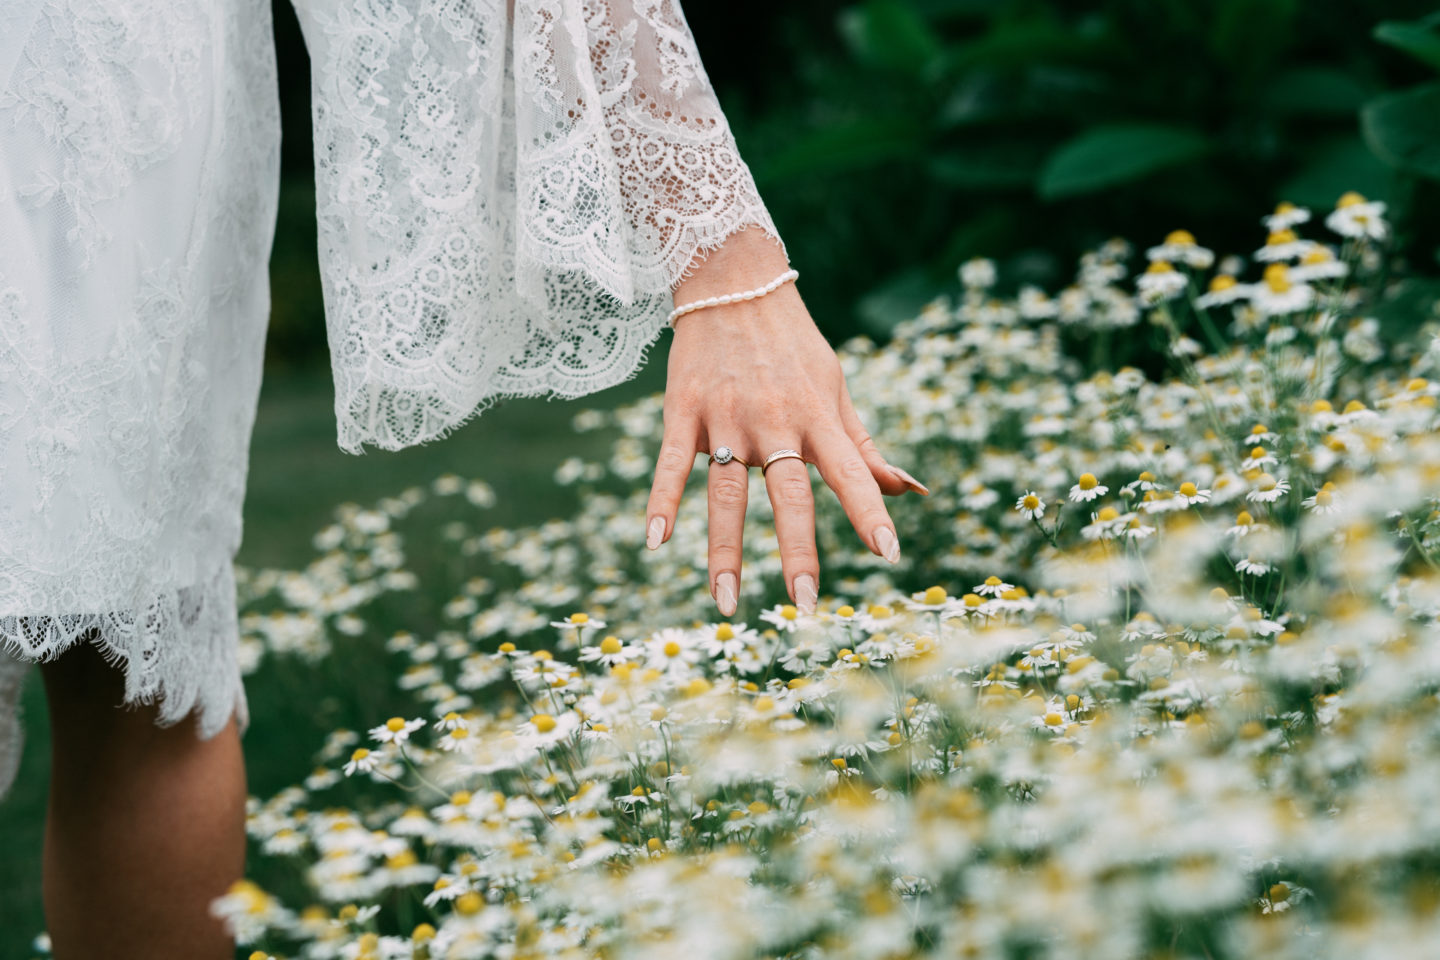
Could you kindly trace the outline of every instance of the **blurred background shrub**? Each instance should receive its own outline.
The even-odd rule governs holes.
[[[1440,82],[1440,14],[1421,0],[1074,0],[879,0],[842,4],[827,0],[688,3],[684,11],[736,137],[804,281],[806,303],[833,341],[860,332],[883,337],[892,322],[955,282],[955,267],[970,256],[996,257],[1005,287],[1025,280],[1054,288],[1079,253],[1116,234],[1145,245],[1182,226],[1214,249],[1250,250],[1264,242],[1255,214],[1283,199],[1327,210],[1346,189],[1389,202],[1400,248],[1420,272],[1440,273]],[[270,364],[313,366],[326,362],[315,262],[306,58],[288,2],[276,6],[286,132],[281,219],[272,267],[275,305],[270,337]]]

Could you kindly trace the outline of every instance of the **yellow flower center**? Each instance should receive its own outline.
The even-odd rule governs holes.
[[[993,575],[986,578],[984,582],[985,585],[991,587],[995,587],[999,586],[1004,582],[998,577]]]
[[[972,609],[977,608],[983,605],[984,601],[983,597],[973,593],[968,593],[963,596],[963,601],[966,607]]]
[[[1051,711],[1044,714],[1044,723],[1048,726],[1057,726],[1064,722],[1061,714]]]
[[[1262,473],[1256,481],[1257,488],[1263,491],[1273,490],[1277,486],[1278,482],[1275,477],[1267,473]]]
[[[1267,245],[1281,245],[1295,242],[1298,238],[1294,231],[1288,228],[1272,232],[1267,236]]]
[[[1336,205],[1337,209],[1341,209],[1356,205],[1363,204],[1367,202],[1365,197],[1359,193],[1354,191],[1346,191],[1337,201]]]
[[[1333,256],[1328,249],[1322,246],[1318,246],[1311,249],[1304,254],[1301,262],[1307,264],[1317,264],[1327,262],[1333,259]]]
[[[503,653],[513,653],[517,649],[515,644],[507,641],[500,644],[498,650]]]
[[[368,757],[371,751],[364,747],[358,748],[352,753],[351,758],[352,761],[361,761]]]
[[[1418,377],[1410,380],[1407,384],[1406,389],[1412,392],[1417,392],[1425,390],[1428,386],[1428,381],[1424,378]]]
[[[929,588],[924,592],[923,598],[923,602],[930,605],[938,605],[944,603],[947,598],[947,591],[942,587],[937,585]]]
[[[1156,479],[1155,475],[1149,471],[1142,471],[1139,475],[1139,480],[1148,483],[1154,483]]]
[[[1322,489],[1315,496],[1315,503],[1319,506],[1328,506],[1332,504],[1333,500],[1333,494],[1326,490]]]
[[[1284,264],[1275,263],[1266,268],[1264,275],[1264,282],[1274,293],[1282,293],[1291,289],[1291,284],[1288,278],[1288,269]]]
[[[1195,238],[1189,231],[1181,229],[1170,232],[1166,237],[1164,243],[1168,245],[1192,246],[1196,244]]]
[[[1078,485],[1082,490],[1087,491],[1094,489],[1098,484],[1097,478],[1092,474],[1087,472],[1081,475],[1078,480]]]
[[[774,708],[774,703],[773,699],[767,696],[762,696],[755,699],[754,707],[757,712],[767,712]]]
[[[855,614],[854,606],[848,605],[843,605],[835,612],[839,616],[845,618],[853,617]]]
[[[1154,260],[1148,267],[1146,272],[1152,274],[1161,274],[1173,272],[1174,268],[1169,262],[1162,260]]]
[[[1038,509],[1040,505],[1040,501],[1038,497],[1033,494],[1028,494],[1023,499],[1022,503],[1024,508],[1032,511]]]
[[[1096,516],[1097,521],[1102,522],[1110,522],[1118,519],[1119,513],[1114,507],[1106,506],[1099,511]]]
[[[608,655],[618,654],[623,648],[622,642],[616,637],[612,635],[604,638],[600,645],[601,652]]]
[[[1236,526],[1248,526],[1254,524],[1254,517],[1247,511],[1241,510],[1237,516],[1236,521]]]
[[[1282,201],[1277,204],[1274,212],[1277,214],[1284,214],[1289,213],[1295,210],[1296,206],[1292,203],[1288,201]]]
[[[868,613],[872,618],[879,619],[886,619],[893,616],[893,609],[888,605],[871,605],[868,609]]]
[[[397,733],[404,729],[406,721],[400,717],[392,717],[386,721],[385,727],[392,733]]]
[[[586,623],[590,620],[588,614],[580,612],[570,614],[569,621],[571,624],[581,625]]]
[[[415,927],[411,935],[412,942],[417,943],[427,942],[435,937],[437,932],[435,927],[427,923],[421,923]]]
[[[663,651],[667,657],[676,657],[681,651],[681,647],[679,643],[673,639],[668,641],[664,644]]]
[[[727,641],[733,639],[735,635],[734,629],[732,625],[728,623],[722,623],[716,627],[715,638],[719,641]]]
[[[476,892],[470,891],[455,899],[455,912],[465,916],[472,916],[479,913],[483,909],[484,903],[483,898]]]
[[[1269,431],[1267,426],[1263,424],[1257,424],[1252,427],[1251,434],[1254,435],[1262,435],[1268,433]]]
[[[1189,497],[1194,497],[1198,494],[1198,490],[1195,484],[1187,481],[1181,484],[1179,488],[1179,492],[1182,496]]]
[[[536,714],[531,718],[531,722],[540,733],[547,733],[555,729],[557,722],[555,718],[548,714]]]
[[[1237,281],[1234,276],[1227,274],[1218,274],[1209,282],[1209,289],[1212,291],[1221,291],[1233,288],[1237,285]]]

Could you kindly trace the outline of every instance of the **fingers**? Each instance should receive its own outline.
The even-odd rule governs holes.
[[[711,463],[708,468],[708,484],[709,572],[712,595],[721,614],[727,617],[734,615],[738,601],[739,576],[741,569],[744,519],[748,498],[748,468],[736,460],[725,464]]]
[[[791,598],[801,613],[813,613],[816,607],[819,569],[814,527],[814,508],[809,471],[803,460],[791,458],[774,461],[764,474],[767,490],[772,506],[784,577]]]
[[[881,492],[890,496],[896,496],[908,490],[928,496],[928,488],[902,469],[890,464],[886,461],[861,421],[853,406],[846,386],[842,383],[842,393],[840,406],[842,423],[845,431],[864,459]]]
[[[871,464],[846,434],[838,429],[812,437],[810,454],[827,485],[833,490],[860,537],[874,552],[892,564],[898,562],[900,549],[893,522],[890,518]]]
[[[661,447],[657,457],[654,477],[646,512],[646,546],[652,551],[669,539],[673,531],[679,504],[696,456],[699,428],[696,419],[688,417],[666,417]]]

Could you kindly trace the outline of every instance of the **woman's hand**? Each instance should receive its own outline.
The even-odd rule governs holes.
[[[812,320],[793,282],[787,282],[769,294],[747,301],[706,307],[678,318],[669,357],[664,406],[664,434],[647,511],[647,546],[654,550],[672,534],[677,509],[697,452],[709,454],[724,445],[756,469],[775,450],[797,449],[835,493],[864,544],[893,564],[900,558],[900,544],[881,494],[897,495],[908,489],[927,495],[928,490],[902,470],[886,463],[853,409],[837,357]],[[810,476],[805,462],[788,457],[774,462],[763,477],[773,508],[785,582],[791,599],[802,612],[814,612],[819,580]],[[731,616],[737,607],[742,557],[741,547],[750,471],[739,460],[709,464],[709,582],[721,615]],[[675,305],[762,286],[789,269],[780,248],[756,228],[735,233],[694,267],[674,293]]]

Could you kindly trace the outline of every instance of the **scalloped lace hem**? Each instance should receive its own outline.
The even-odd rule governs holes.
[[[8,792],[18,768],[25,741],[19,699],[30,663],[52,661],[81,642],[94,644],[108,663],[124,673],[123,706],[156,705],[156,726],[169,727],[194,714],[199,739],[210,739],[224,729],[234,715],[242,734],[249,726],[249,711],[238,659],[239,636],[233,566],[229,560],[199,586],[160,589],[150,601],[120,613],[84,614],[0,615],[0,798]]]

